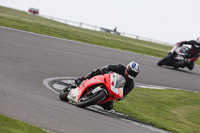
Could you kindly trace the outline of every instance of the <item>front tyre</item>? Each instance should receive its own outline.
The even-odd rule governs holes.
[[[66,88],[59,93],[59,96],[60,100],[65,101],[65,102],[69,101],[67,97],[69,93],[70,90],[68,86],[67,88]]]
[[[102,90],[98,92],[89,96],[85,95],[87,96],[84,96],[81,98],[80,99],[77,103],[78,108],[79,107],[83,107],[82,108],[86,107],[90,105],[93,105],[97,103],[103,99],[105,96],[106,98],[106,92],[103,90]]]
[[[169,54],[166,56],[157,63],[158,66],[166,65],[164,64],[169,61],[171,59],[171,55]]]

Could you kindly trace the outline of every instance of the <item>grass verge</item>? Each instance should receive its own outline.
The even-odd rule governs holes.
[[[141,88],[135,88],[124,100],[117,103],[114,105],[115,110],[122,113],[147,123],[158,128],[170,131],[176,133],[195,133],[200,132],[200,94],[195,92],[191,92],[179,90],[173,90],[171,89],[163,90],[147,89]]]
[[[0,114],[0,132],[3,133],[47,133],[46,131],[42,130],[42,129],[32,125],[26,123],[12,118],[5,116]]]

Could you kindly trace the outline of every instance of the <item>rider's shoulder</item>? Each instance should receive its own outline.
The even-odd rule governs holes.
[[[114,64],[110,65],[107,66],[111,67],[126,67],[124,65],[120,64]]]
[[[119,64],[116,65],[123,66],[125,65]]]
[[[191,40],[188,42],[196,43],[196,40]]]
[[[117,64],[118,67],[122,68],[126,68],[127,67],[121,64]]]
[[[179,44],[188,44],[192,45],[196,43],[196,41],[194,40],[190,40],[188,41],[183,41],[176,43]]]

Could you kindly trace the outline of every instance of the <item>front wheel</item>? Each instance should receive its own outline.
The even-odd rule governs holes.
[[[164,64],[169,61],[171,59],[171,55],[169,54],[166,56],[157,63],[158,66],[166,65]]]
[[[67,87],[59,93],[59,96],[60,100],[68,102],[66,101],[69,101],[67,97],[69,93],[70,89],[70,87]]]
[[[83,98],[79,98],[81,99],[77,102],[77,106],[79,107],[83,107],[82,108],[86,107],[90,105],[93,105],[97,103],[103,99],[105,96],[106,98],[106,92],[103,90],[100,91],[94,94],[87,96],[88,95],[81,97]]]

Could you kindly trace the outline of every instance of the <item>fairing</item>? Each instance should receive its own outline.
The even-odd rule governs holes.
[[[85,80],[79,87],[71,90],[68,96],[68,99],[72,100],[70,101],[78,102],[83,94],[84,94],[84,90],[85,91],[89,92],[91,90],[87,89],[90,88],[96,85],[102,85],[106,86],[103,88],[107,91],[108,95],[104,100],[96,104],[101,104],[106,102],[111,101],[122,98],[123,96],[123,89],[125,82],[125,81],[124,77],[116,73],[108,73],[110,74],[99,75],[94,77],[90,79]]]

